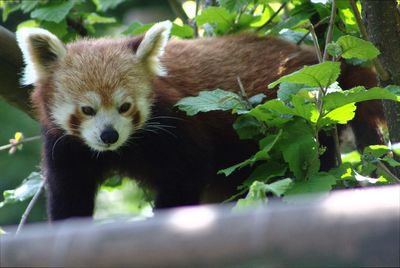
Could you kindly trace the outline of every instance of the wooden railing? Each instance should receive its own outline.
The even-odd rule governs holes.
[[[337,191],[329,195],[301,205],[287,205],[272,201],[265,208],[253,209],[241,212],[232,212],[230,207],[216,206],[204,206],[176,209],[156,212],[156,216],[148,220],[137,222],[117,222],[105,224],[94,223],[90,220],[80,219],[67,221],[51,225],[43,224],[28,226],[17,236],[10,234],[0,237],[0,267],[55,267],[59,266],[68,267],[250,267],[362,267],[366,266],[381,267],[399,267],[400,221],[400,186],[389,186],[364,189]]]

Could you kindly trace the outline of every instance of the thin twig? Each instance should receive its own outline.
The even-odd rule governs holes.
[[[332,40],[333,32],[333,28],[336,17],[336,0],[333,0],[332,2],[332,6],[331,13],[327,35],[326,39],[324,52],[323,57],[323,61],[326,61],[328,58],[328,54],[327,49],[328,45]]]
[[[334,142],[335,152],[337,162],[337,166],[340,166],[342,163],[341,153],[340,148],[340,144],[339,137],[338,133],[337,126],[334,126],[332,133]]]
[[[252,107],[252,105],[248,99],[248,98],[243,85],[239,76],[237,76],[237,81],[239,86],[240,92],[240,94],[242,98],[245,102],[247,106],[248,109],[251,109]]]
[[[22,229],[25,224],[30,213],[37,201],[44,188],[46,180],[47,179],[43,178],[38,190],[37,191],[31,200],[23,214],[21,218],[21,220],[16,231],[15,235],[18,235],[19,233]]]
[[[354,0],[349,0],[351,8],[356,19],[357,24],[361,34],[364,40],[369,41],[370,41],[367,33],[366,28],[363,22],[360,14],[356,4]],[[391,78],[390,77],[389,73],[386,71],[381,63],[378,58],[376,58],[372,60],[377,73],[382,81],[387,81]]]
[[[33,141],[38,140],[42,137],[40,136],[32,136],[34,137],[25,138],[22,140],[16,143],[11,143],[6,145],[0,146],[0,151],[7,150],[13,147],[15,147],[21,144]]]
[[[184,22],[189,24],[189,19],[187,15],[183,9],[181,4],[176,0],[168,0],[168,2],[171,8],[174,12],[177,17],[178,17]]]
[[[327,21],[330,17],[329,15],[328,17],[326,17],[322,19],[317,23],[313,26],[315,30],[317,28]],[[310,30],[306,32],[303,36],[296,44],[299,45],[303,42],[306,37],[310,34]]]
[[[309,27],[309,31],[310,31],[316,52],[318,59],[319,62],[322,62],[322,57],[321,50],[319,44],[318,39],[315,32],[314,27],[312,24]]]
[[[197,17],[199,11],[200,5],[200,0],[196,0],[195,15],[194,19],[192,21],[192,25],[194,32],[194,37],[198,37],[199,35],[197,23],[195,18]]]
[[[285,1],[285,2],[281,4],[281,5],[275,13],[274,11],[274,13],[268,20],[264,25],[257,30],[258,31],[263,29],[271,23],[276,16],[281,12],[281,10],[285,8],[285,7],[288,3],[288,1]]]
[[[336,4],[336,0],[332,0],[332,5],[330,19],[327,34],[325,43],[325,47],[323,56],[322,61],[324,62],[328,60],[329,55],[327,51],[328,44],[332,41],[333,31],[333,27],[335,22],[336,14],[336,8],[337,10]],[[342,163],[340,148],[340,144],[337,126],[334,126],[332,133],[334,145],[334,149],[336,160],[337,166],[340,166]]]
[[[377,164],[378,167],[382,169],[387,173],[394,179],[399,183],[400,183],[400,179],[390,171],[390,169],[384,164],[380,161],[378,161]]]

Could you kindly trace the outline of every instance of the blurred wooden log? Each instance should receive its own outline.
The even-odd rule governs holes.
[[[22,55],[20,50],[17,45],[15,35],[4,27],[0,26],[0,98],[4,99],[7,102],[31,116],[33,116],[29,98],[31,87],[21,88],[19,84],[20,74],[22,70]]]
[[[349,190],[337,192],[309,204],[297,205],[286,205],[270,202],[267,208],[250,210],[240,213],[232,213],[230,208],[217,206],[203,206],[162,211],[154,218],[139,222],[118,222],[106,224],[95,224],[88,220],[76,220],[63,222],[50,226],[43,224],[28,226],[17,236],[8,235],[1,237],[0,252],[0,267],[7,267],[127,267],[304,267],[362,267],[366,266],[381,267],[399,267],[400,217],[400,186],[393,186],[356,190]]]

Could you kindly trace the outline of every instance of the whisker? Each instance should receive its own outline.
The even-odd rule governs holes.
[[[54,150],[59,141],[63,138],[69,135],[67,134],[63,134],[65,135],[60,136],[53,145],[52,150],[52,154],[51,152],[52,158],[53,161],[54,159]]]

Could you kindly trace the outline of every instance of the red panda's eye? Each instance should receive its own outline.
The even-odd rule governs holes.
[[[84,114],[89,116],[93,116],[97,113],[96,112],[92,107],[88,106],[83,106],[81,109]]]
[[[124,103],[120,106],[118,110],[120,114],[121,113],[124,113],[128,111],[130,109],[131,105],[132,104],[125,102],[127,103]]]

